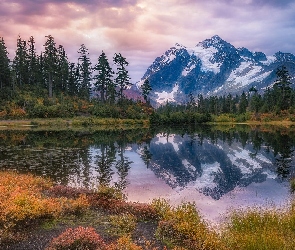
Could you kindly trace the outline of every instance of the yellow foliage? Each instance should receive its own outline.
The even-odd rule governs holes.
[[[108,249],[111,250],[143,250],[142,247],[138,246],[134,243],[133,244],[132,240],[130,236],[123,236],[117,240],[116,244],[112,244],[108,246]]]
[[[23,221],[45,217],[56,217],[66,213],[77,213],[89,207],[88,201],[85,195],[83,195],[76,199],[60,198],[49,198],[44,195],[44,191],[48,189],[53,185],[50,180],[28,174],[18,174],[14,172],[0,172],[0,229],[9,229]]]
[[[193,203],[184,203],[175,208],[171,208],[165,201],[161,201],[157,200],[159,201],[154,201],[154,206],[156,205],[157,209],[161,215],[161,220],[157,229],[157,235],[161,240],[175,249],[183,249],[175,247],[184,247],[184,249],[192,249],[215,250],[213,249],[220,250],[227,248],[222,244],[221,240],[218,236],[214,231],[209,229],[207,225],[201,218]]]

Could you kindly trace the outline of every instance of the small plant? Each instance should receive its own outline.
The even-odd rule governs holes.
[[[153,220],[158,219],[159,215],[155,208],[154,209],[153,205],[142,203],[138,203],[130,202],[126,204],[126,210],[133,215],[139,220],[147,221],[148,220]]]
[[[112,199],[117,200],[125,200],[126,198],[126,197],[122,192],[120,189],[110,186],[107,186],[101,185],[97,188],[96,193],[96,194],[100,196],[102,198]]]
[[[167,214],[169,214],[172,208],[171,207],[167,201],[168,200],[162,199],[154,199],[152,202],[152,206],[155,210],[157,213],[159,217],[159,218],[164,219]]]
[[[130,235],[134,230],[136,226],[136,217],[130,214],[122,214],[120,215],[114,215],[110,216],[110,223],[112,227],[110,231],[111,233],[111,234],[120,236],[125,235]]]
[[[74,229],[70,228],[68,229],[56,238],[54,238],[51,242],[49,246],[46,250],[102,250],[107,249],[105,244],[103,240],[100,235],[96,233],[95,229],[90,227],[79,227]]]
[[[139,246],[138,246],[134,243],[133,242],[130,236],[123,236],[119,238],[116,243],[111,244],[108,246],[108,250],[143,250],[143,248]]]

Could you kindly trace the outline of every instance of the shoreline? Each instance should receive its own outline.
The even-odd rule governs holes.
[[[87,117],[62,118],[43,118],[21,119],[12,119],[0,120],[0,128],[17,127],[22,127],[55,126],[80,127],[79,126],[85,127],[89,126],[104,125],[129,125],[142,124],[146,127],[150,127],[150,123],[148,119],[132,119],[110,118],[100,118],[92,116]],[[229,122],[224,122],[214,121],[206,123],[201,123],[199,124],[218,125],[257,125],[264,125],[281,126],[288,127],[295,126],[295,122],[288,120],[261,121],[253,121],[249,120],[244,122],[237,122],[233,121]]]

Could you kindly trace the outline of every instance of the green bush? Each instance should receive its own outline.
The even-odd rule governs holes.
[[[28,111],[29,115],[29,117],[34,118],[44,118],[48,117],[47,108],[47,107],[42,104],[36,104],[35,106]]]
[[[215,118],[216,123],[217,122],[232,122],[235,120],[228,114],[222,114],[218,116]]]
[[[122,214],[118,215],[111,215],[110,218],[110,222],[111,226],[110,233],[117,236],[130,235],[135,229],[137,220],[135,216],[131,214]]]

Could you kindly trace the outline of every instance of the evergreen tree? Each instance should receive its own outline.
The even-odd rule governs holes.
[[[198,97],[198,101],[197,105],[198,107],[198,111],[201,113],[205,113],[206,111],[206,107],[204,98],[202,94],[199,94]]]
[[[119,97],[121,101],[123,98],[123,91],[127,89],[129,85],[130,87],[132,84],[130,81],[130,76],[129,78],[128,72],[126,68],[129,64],[123,56],[119,53],[120,54],[115,54],[114,58],[114,62],[117,66],[117,76],[115,80],[116,83],[119,88]]]
[[[28,83],[31,84],[37,84],[38,76],[38,70],[39,72],[38,65],[38,59],[36,53],[35,45],[35,41],[33,36],[31,36],[28,41],[28,78],[29,76]]]
[[[209,110],[208,109],[209,113],[214,114],[216,114],[217,116],[218,112],[218,98],[215,96],[210,96],[208,102],[209,102],[208,106]]]
[[[286,110],[290,108],[291,104],[291,94],[292,90],[291,85],[292,83],[290,82],[291,78],[285,66],[281,66],[283,67],[277,69],[276,73],[277,77],[277,81],[274,84],[274,91],[276,91],[278,95],[277,98],[277,106],[282,110]]]
[[[152,89],[152,88],[148,79],[145,79],[145,80],[141,87],[142,93],[142,95],[146,103],[149,100],[147,99],[149,94]]]
[[[91,80],[91,76],[92,72],[91,63],[88,50],[84,44],[82,44],[78,51],[80,55],[78,59],[79,82],[79,96],[84,99],[88,100],[90,96]]]
[[[228,94],[225,100],[226,113],[235,113],[236,110],[235,103],[231,94]]]
[[[56,73],[56,69],[58,58],[56,45],[54,39],[51,35],[48,35],[44,46],[45,48],[44,54],[43,57],[43,64],[45,73],[47,76],[47,80],[48,94],[49,98],[52,98],[53,96],[53,85],[54,77]]]
[[[15,55],[13,62],[13,67],[15,79],[16,84],[20,87],[29,82],[28,79],[29,79],[28,74],[28,69],[29,57],[27,51],[27,45],[25,40],[22,40],[20,36],[18,36],[17,43],[17,47]]]
[[[58,91],[65,92],[67,93],[68,91],[69,70],[69,64],[68,59],[63,46],[61,45],[59,45],[58,49],[57,68],[57,79],[56,88]]]
[[[248,102],[247,97],[244,91],[243,92],[240,98],[238,110],[239,114],[245,113],[247,109],[248,105]]]
[[[11,87],[10,82],[11,81],[10,76],[10,64],[9,66],[10,61],[8,57],[8,53],[7,50],[3,37],[1,37],[0,40],[0,82],[1,96],[3,96],[5,95],[5,91],[2,90],[9,87]]]
[[[260,104],[262,104],[262,100],[261,95],[259,95],[256,91],[252,97],[251,96],[250,103],[250,110],[256,112],[254,113],[258,113],[259,109],[262,105]]]
[[[97,74],[94,76],[95,82],[94,81],[95,90],[99,92],[101,101],[104,103],[108,97],[114,101],[114,95],[112,90],[114,89],[115,91],[114,81],[113,83],[112,78],[114,73],[112,69],[109,64],[108,60],[104,52],[102,50],[102,54],[98,57],[98,62],[93,69],[97,71]]]
[[[68,90],[69,95],[73,96],[78,95],[79,87],[78,82],[79,76],[79,72],[78,67],[74,64],[76,63],[69,63],[69,74],[68,87],[67,92]]]

